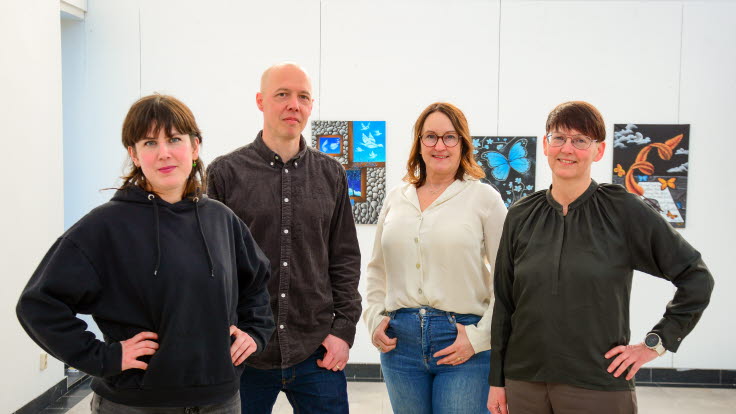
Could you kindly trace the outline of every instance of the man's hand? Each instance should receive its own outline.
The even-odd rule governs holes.
[[[380,352],[388,352],[395,349],[397,342],[397,338],[389,338],[385,333],[386,329],[387,330],[390,319],[388,316],[384,316],[384,317],[374,331],[372,337],[372,342]]]
[[[613,376],[617,378],[629,367],[631,367],[626,377],[626,380],[631,380],[642,366],[658,357],[657,352],[647,347],[642,343],[634,345],[618,346],[613,348],[604,355],[607,360],[614,356],[619,355],[609,366],[607,370],[610,373],[614,372]]]
[[[234,325],[230,325],[230,336],[235,336],[235,339],[230,349],[232,361],[235,366],[238,366],[254,352],[257,350],[257,345],[253,339],[246,333],[238,328]]]
[[[488,400],[487,404],[487,408],[491,414],[508,414],[508,410],[506,398],[505,387],[497,387],[491,386],[489,390]]]
[[[349,358],[349,346],[347,342],[329,333],[328,336],[323,340],[322,344],[326,349],[327,351],[322,359],[317,359],[317,366],[334,371],[339,371],[344,370]]]
[[[149,365],[137,359],[138,358],[145,355],[153,355],[159,347],[158,343],[153,341],[158,339],[157,333],[145,331],[146,332],[141,332],[129,339],[121,341],[122,353],[121,370],[124,371],[130,369],[139,369],[146,370]]]
[[[451,345],[437,352],[433,356],[436,358],[444,355],[448,356],[437,361],[437,365],[447,364],[452,365],[458,365],[463,363],[476,354],[467,336],[466,329],[464,325],[458,323],[456,325],[458,333],[455,342]]]

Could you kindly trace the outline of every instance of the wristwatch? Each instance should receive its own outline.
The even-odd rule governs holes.
[[[662,343],[662,341],[659,335],[653,332],[651,332],[646,335],[644,342],[645,346],[655,351],[661,357],[666,351]]]

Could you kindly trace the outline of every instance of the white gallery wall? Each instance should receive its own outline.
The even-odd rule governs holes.
[[[295,0],[272,3],[178,0],[112,2],[89,0],[84,41],[84,79],[77,91],[85,122],[65,136],[66,160],[75,167],[74,189],[67,177],[66,202],[67,226],[112,194],[96,190],[112,185],[120,174],[125,154],[119,143],[120,126],[128,106],[138,97],[155,91],[174,94],[191,106],[204,132],[203,157],[206,161],[252,141],[263,122],[254,102],[261,71],[275,62],[290,60],[300,63],[311,73],[316,101],[311,119],[334,120],[387,120],[388,148],[387,178],[389,188],[400,184],[411,141],[411,126],[425,105],[440,100],[453,102],[465,111],[474,135],[543,135],[546,115],[557,103],[573,99],[587,100],[598,106],[606,120],[610,138],[613,123],[692,123],[687,227],[681,233],[701,250],[717,281],[712,304],[695,331],[676,355],[669,354],[650,365],[663,367],[736,369],[736,355],[711,351],[714,343],[727,349],[736,345],[736,335],[728,315],[728,293],[736,288],[726,261],[736,227],[727,217],[735,196],[717,188],[726,174],[728,118],[736,90],[731,74],[736,67],[736,30],[727,21],[736,17],[736,5],[726,1],[511,1],[471,0],[454,3],[438,0],[367,1],[347,0]],[[670,283],[637,273],[632,295],[632,338],[637,341],[658,321],[674,291]],[[352,352],[352,362],[379,362],[362,322]],[[374,225],[358,226],[364,269],[372,251]],[[539,142],[537,188],[546,188],[552,181]],[[611,182],[611,151],[592,170],[597,181]]]
[[[573,99],[588,100],[602,110],[611,137],[613,123],[691,123],[687,228],[681,233],[702,252],[717,281],[712,303],[700,323],[676,355],[668,354],[650,366],[685,368],[736,369],[736,355],[725,351],[736,347],[729,297],[736,287],[728,257],[732,255],[736,222],[730,219],[736,197],[723,186],[727,171],[731,111],[736,107],[736,27],[736,4],[729,1],[605,1],[393,0],[285,0],[278,2],[255,2],[176,0],[88,0],[86,20],[62,24],[60,42],[58,17],[24,22],[36,31],[42,23],[44,33],[30,32],[19,20],[3,26],[3,57],[8,50],[15,60],[31,52],[53,62],[40,74],[17,70],[21,80],[8,85],[8,75],[2,78],[3,89],[23,82],[46,91],[44,105],[58,97],[60,56],[57,47],[62,41],[64,60],[64,228],[68,227],[95,206],[111,198],[112,192],[98,190],[117,184],[125,158],[119,132],[127,109],[139,97],[156,91],[176,95],[192,108],[204,133],[203,160],[207,161],[252,141],[263,122],[255,103],[260,74],[268,65],[287,60],[299,62],[311,73],[316,101],[312,115],[313,120],[387,120],[387,183],[390,188],[401,183],[414,121],[423,108],[433,101],[451,101],[466,112],[473,135],[543,135],[546,115],[557,103]],[[3,302],[7,309],[0,318],[20,340],[26,342],[10,308],[41,255],[62,230],[61,209],[47,202],[50,193],[35,186],[16,190],[29,192],[21,212],[28,220],[12,220],[30,246],[14,257],[13,290]],[[674,290],[668,282],[637,274],[631,299],[632,339],[637,342],[660,317]],[[14,114],[19,133],[34,134],[42,150],[33,156],[47,157],[60,168],[59,121],[51,115],[34,124]],[[350,361],[376,364],[380,360],[361,321]],[[364,271],[372,249],[375,225],[358,226]],[[611,151],[593,169],[595,180],[611,182]],[[537,189],[546,188],[552,181],[539,144]],[[22,46],[11,39],[28,32],[43,40],[44,45]],[[27,164],[18,156],[11,163],[17,171]],[[31,177],[48,180],[47,172],[32,170]],[[27,233],[28,225],[38,226],[43,235]],[[47,212],[30,220],[33,207]],[[30,356],[19,368],[31,372]],[[365,297],[364,279],[360,288]]]
[[[40,360],[42,352],[23,331],[15,315],[15,304],[31,274],[50,246],[63,230],[63,201],[61,53],[58,0],[30,1],[4,1],[0,18],[0,122],[3,132],[3,145],[2,170],[4,174],[5,201],[0,206],[0,224],[3,235],[0,244],[0,266],[2,270],[3,287],[0,291],[0,352],[2,356],[3,374],[0,379],[0,412],[6,413],[14,411],[64,379],[63,364],[49,357],[47,369],[41,370]]]

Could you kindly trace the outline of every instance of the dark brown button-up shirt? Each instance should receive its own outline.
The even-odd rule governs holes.
[[[352,346],[357,322],[361,313],[361,299],[358,289],[360,273],[360,252],[347,189],[345,169],[335,159],[306,146],[306,142],[302,136],[299,153],[290,160],[284,160],[264,144],[261,131],[254,142],[214,160],[207,171],[208,195],[230,207],[247,225],[259,245],[271,262],[271,276],[269,288],[276,330],[263,353],[248,358],[247,364],[259,369],[287,368],[301,362],[315,352],[328,334],[339,337]]]

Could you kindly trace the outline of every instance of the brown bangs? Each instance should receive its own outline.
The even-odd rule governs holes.
[[[554,130],[576,130],[585,135],[599,142],[605,141],[605,126],[603,118],[600,112],[592,104],[582,101],[571,101],[560,104],[551,111],[546,122],[546,132],[549,133]]]
[[[126,149],[144,138],[151,136],[156,137],[163,129],[168,137],[173,136],[173,129],[182,134],[186,134],[199,138],[201,144],[201,135],[196,123],[194,116],[190,109],[179,100],[171,96],[155,94],[140,99],[132,106],[123,124],[122,143]]]

